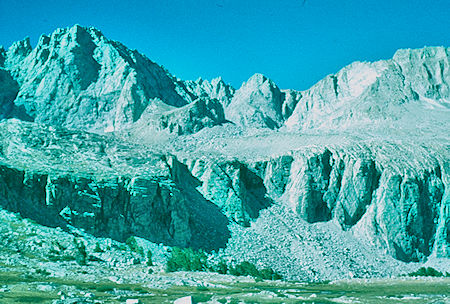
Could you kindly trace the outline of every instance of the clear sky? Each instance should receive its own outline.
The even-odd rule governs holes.
[[[328,74],[337,72],[342,67],[356,60],[371,61],[390,58],[397,48],[415,48],[439,45],[450,46],[450,0],[352,0],[332,1],[310,0],[142,0],[70,0],[66,1],[46,0],[0,0],[0,45],[9,46],[12,42],[30,36],[33,46],[42,33],[48,34],[59,27],[67,27],[77,23],[84,26],[95,26],[107,36],[143,53],[182,79],[211,78],[222,76],[225,81],[237,87],[255,73],[261,73],[272,79],[282,88],[306,89]]]

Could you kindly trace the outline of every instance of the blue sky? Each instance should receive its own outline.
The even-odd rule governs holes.
[[[58,27],[67,27],[77,23],[86,26],[96,26],[109,38],[120,41],[129,47],[140,51],[182,79],[195,79],[199,77],[209,79],[220,76],[237,88],[254,73],[262,73],[272,79],[282,88],[306,89],[328,74],[337,72],[342,67],[356,60],[371,61],[390,58],[397,48],[415,48],[438,45],[450,46],[450,0],[393,0],[389,1],[355,0],[330,1],[310,0],[183,0],[129,0],[125,1],[105,0],[42,1],[34,0],[0,0],[0,45],[7,47],[14,41],[30,36],[33,46],[42,33],[50,33]]]

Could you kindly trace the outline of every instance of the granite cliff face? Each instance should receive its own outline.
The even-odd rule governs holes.
[[[255,74],[238,90],[235,93],[229,104],[226,106],[225,111],[227,119],[235,123],[244,127],[264,128],[275,129],[280,128],[287,116],[288,118],[299,99],[290,92],[286,93],[280,90],[273,81],[260,74]]]
[[[438,160],[430,158],[430,166],[403,171],[401,166],[391,167],[376,159],[373,154],[378,148],[363,147],[353,150],[337,149],[312,152],[305,151],[295,157],[290,165],[290,176],[286,184],[282,197],[302,218],[311,223],[321,221],[336,220],[344,230],[350,229],[357,235],[364,234],[370,239],[384,246],[392,256],[405,261],[421,260],[430,254],[434,247],[435,238],[440,239],[445,238],[447,234],[440,235],[437,231],[439,225],[446,227],[446,223],[439,223],[441,208],[448,208],[448,197],[443,200],[444,190],[441,167]],[[449,253],[438,250],[437,254],[445,256]]]
[[[97,29],[75,26],[69,29],[56,31],[49,36],[42,34],[36,47],[32,49],[28,40],[18,42],[11,46],[6,53],[5,66],[20,85],[20,89],[14,103],[16,107],[22,108],[24,113],[30,120],[42,123],[60,125],[68,127],[99,131],[109,131],[120,129],[133,122],[137,121],[146,108],[156,100],[161,101],[165,105],[180,107],[192,101],[193,96],[185,89],[183,84],[179,82],[163,68],[136,51],[131,51],[121,44],[107,39]]]
[[[75,226],[95,235],[123,240],[134,234],[156,243],[219,250],[231,259],[245,259],[273,268],[289,278],[328,279],[358,275],[364,277],[401,273],[402,263],[391,258],[407,262],[450,257],[450,176],[450,103],[449,49],[440,47],[398,51],[392,59],[371,63],[353,63],[303,92],[279,89],[274,82],[258,73],[236,90],[219,78],[213,80],[181,81],[142,55],[106,38],[97,29],[74,26],[41,37],[34,49],[26,38],[0,53],[0,206],[50,226]]]
[[[449,82],[450,76],[449,60],[450,49],[442,47],[411,50],[398,50],[392,60],[385,60],[372,63],[364,62],[356,62],[344,68],[335,75],[330,75],[320,81],[310,89],[302,93],[303,96],[286,124],[287,128],[292,131],[297,130],[317,129],[326,130],[339,130],[359,128],[370,128],[385,127],[400,121],[400,125],[405,124],[405,120],[416,119],[430,120],[425,116],[434,111],[448,111],[450,104]]]

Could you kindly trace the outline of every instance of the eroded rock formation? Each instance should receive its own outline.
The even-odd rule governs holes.
[[[95,235],[112,237],[121,240],[135,234],[156,243],[214,250],[231,248],[232,255],[241,256],[234,248],[241,238],[255,258],[276,248],[280,256],[288,257],[301,249],[295,248],[292,238],[317,244],[311,254],[321,256],[323,239],[311,239],[308,233],[330,227],[329,240],[336,223],[341,234],[379,249],[402,261],[425,261],[429,256],[450,257],[450,182],[449,171],[450,90],[449,49],[440,47],[398,51],[392,59],[373,63],[354,63],[322,80],[307,91],[282,90],[266,77],[257,73],[237,91],[219,78],[212,80],[182,81],[139,53],[105,37],[97,29],[74,26],[40,38],[36,47],[32,48],[28,39],[13,44],[8,50],[0,50],[0,206],[50,226],[75,226]],[[292,276],[307,274],[292,264],[293,274],[285,269]],[[256,232],[259,240],[250,240]],[[271,227],[284,227],[272,232]],[[269,257],[265,263],[275,263]]]

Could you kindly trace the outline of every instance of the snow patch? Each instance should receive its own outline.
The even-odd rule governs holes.
[[[115,129],[113,125],[110,125],[104,129],[105,134],[106,133],[110,133],[115,131]]]
[[[363,93],[365,89],[374,83],[380,75],[380,73],[372,64],[362,63],[356,63],[351,65],[349,69],[343,70],[346,77],[348,89],[348,94],[353,97],[359,96]]]
[[[429,98],[422,96],[420,96],[420,101],[422,101],[425,108],[430,109],[443,109],[450,110],[450,100],[442,98],[437,100]]]

